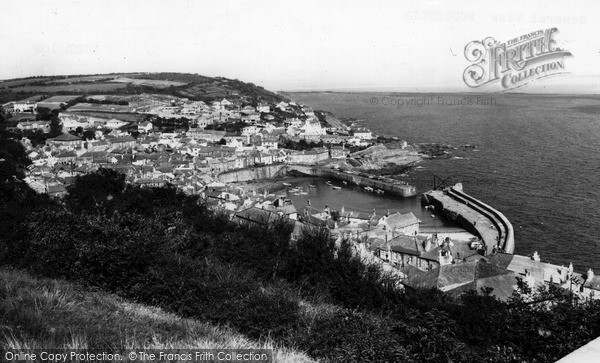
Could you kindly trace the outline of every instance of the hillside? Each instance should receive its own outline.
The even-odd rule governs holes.
[[[78,75],[44,76],[7,80],[0,82],[0,104],[12,101],[25,99],[33,96],[42,95],[46,96],[71,94],[75,95],[86,94],[124,94],[131,95],[147,93],[153,93],[164,94],[196,100],[207,101],[219,100],[224,98],[250,103],[265,102],[276,103],[287,99],[252,83],[247,83],[234,79],[229,79],[222,77],[208,77],[196,74],[184,73],[116,73],[114,74]]]
[[[252,341],[231,329],[189,319],[185,319],[156,307],[129,302],[114,295],[102,292],[90,292],[79,285],[60,280],[33,277],[22,271],[2,268],[0,272],[0,294],[3,298],[0,303],[0,349],[4,351],[11,349],[41,349],[51,347],[65,352],[74,349],[105,349],[112,352],[140,351],[158,349],[273,349],[275,362],[314,362],[310,358],[301,352],[276,347],[273,343]]]

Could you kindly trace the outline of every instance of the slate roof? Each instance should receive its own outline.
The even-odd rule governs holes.
[[[413,276],[404,282],[405,285],[415,288],[437,288],[443,291],[458,294],[470,290],[480,291],[482,287],[490,287],[494,289],[492,294],[502,299],[507,298],[511,295],[517,282],[515,273],[487,262],[480,260],[454,264],[443,265],[421,275]]]
[[[74,135],[68,133],[66,134],[62,134],[56,137],[51,139],[53,141],[81,141],[81,138],[78,137]]]
[[[275,213],[265,210],[254,207],[249,208],[238,212],[234,215],[239,219],[260,224],[268,224],[273,222],[277,220],[281,217]]]
[[[419,222],[418,218],[411,212],[404,214],[398,212],[391,215],[385,219],[385,223],[386,223],[392,228],[401,228],[409,226],[414,224],[418,224]]]

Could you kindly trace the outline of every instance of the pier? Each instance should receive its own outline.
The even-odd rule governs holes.
[[[297,173],[308,176],[334,179],[347,182],[347,183],[363,187],[370,187],[375,190],[379,189],[385,193],[392,195],[404,197],[411,197],[416,195],[416,188],[403,182],[391,179],[385,180],[376,179],[375,175],[366,176],[366,173],[349,172],[335,169],[329,167],[314,165],[279,164],[277,165],[261,166],[225,172],[218,175],[219,181],[225,183],[249,181],[254,180],[269,179],[277,177],[282,177],[291,173]]]
[[[293,171],[306,175],[334,179],[347,182],[362,187],[370,187],[375,190],[379,189],[385,193],[392,195],[404,197],[411,197],[416,195],[416,187],[403,182],[394,180],[386,180],[376,179],[375,175],[363,176],[368,174],[364,173],[350,172],[329,168],[331,167],[299,165],[288,165],[288,172]]]
[[[483,243],[487,254],[491,254],[495,247],[502,250],[507,253],[514,253],[514,230],[512,225],[504,215],[490,206],[463,192],[461,183],[456,185],[442,190],[435,190],[424,193],[422,201],[424,204],[433,205],[436,209],[440,213],[457,224],[481,237]]]

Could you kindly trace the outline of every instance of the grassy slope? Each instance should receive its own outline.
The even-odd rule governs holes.
[[[154,93],[168,94],[179,97],[189,97],[206,101],[213,100],[219,100],[225,97],[232,99],[238,98],[248,101],[253,99],[275,103],[285,99],[284,97],[251,83],[220,77],[208,77],[196,74],[184,73],[127,73],[81,76],[54,76],[29,78],[0,81],[0,103],[18,100],[37,94],[44,94],[48,96],[59,94],[131,94]],[[131,87],[127,87],[127,84],[114,80],[131,79]],[[167,86],[173,83],[173,87]]]
[[[99,292],[90,292],[77,285],[58,280],[38,279],[20,271],[0,269],[0,350],[9,349],[38,349],[50,347],[60,349],[112,349],[116,350],[141,349],[204,349],[213,348],[244,349],[275,348],[275,360],[279,362],[312,362],[310,358],[301,352],[275,347],[269,342],[254,342],[227,328],[219,327],[190,319],[184,319],[156,308],[128,302],[113,295]]]

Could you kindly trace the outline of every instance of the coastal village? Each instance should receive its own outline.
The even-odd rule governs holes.
[[[392,177],[373,174],[368,171],[386,167],[412,165],[423,157],[416,148],[397,138],[382,142],[368,129],[349,126],[331,114],[315,111],[305,105],[293,102],[248,102],[238,98],[224,98],[212,102],[194,101],[169,95],[141,94],[137,95],[81,95],[37,96],[1,105],[14,130],[23,133],[21,141],[33,163],[28,169],[25,181],[37,192],[60,198],[77,177],[103,168],[112,169],[125,174],[128,182],[141,187],[156,187],[170,185],[187,194],[200,195],[207,205],[242,223],[266,224],[280,218],[288,218],[295,227],[291,238],[298,238],[304,228],[326,228],[340,243],[344,239],[352,242],[355,251],[366,263],[378,265],[400,279],[399,288],[436,288],[451,294],[487,289],[492,295],[505,300],[524,286],[534,289],[543,286],[555,285],[565,288],[583,299],[600,299],[600,279],[591,269],[584,275],[575,272],[572,264],[567,267],[543,262],[537,252],[530,256],[513,255],[512,250],[488,240],[481,228],[486,224],[500,235],[502,227],[483,212],[475,215],[472,229],[444,232],[421,227],[421,222],[414,214],[374,210],[372,214],[349,210],[316,209],[309,205],[295,206],[285,193],[306,193],[303,189],[286,181],[285,176],[291,171],[307,175],[328,177],[342,182],[360,185],[365,191],[384,194],[396,190],[398,195],[412,198],[416,193],[415,187]],[[55,125],[38,115],[54,111],[63,133],[40,142],[27,135],[48,134]],[[268,188],[254,181],[278,179]],[[442,192],[465,204],[470,205],[447,189]],[[336,184],[326,181],[331,188],[341,188]],[[437,209],[429,203],[426,208]]]

